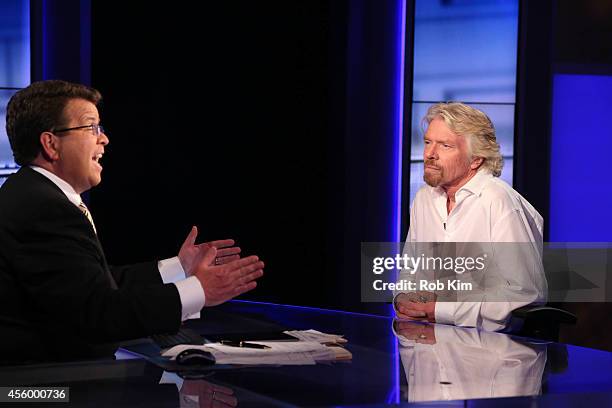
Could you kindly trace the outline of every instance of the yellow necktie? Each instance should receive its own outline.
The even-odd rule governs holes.
[[[95,233],[96,233],[97,236],[97,231],[92,217],[88,209],[84,203],[82,201],[79,205],[79,208],[87,218],[91,224]]]

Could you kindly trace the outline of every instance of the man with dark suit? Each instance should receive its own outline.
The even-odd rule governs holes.
[[[97,90],[82,85],[59,81],[41,81],[14,94],[7,107],[7,132],[15,160],[22,168],[5,182],[0,192],[0,363],[10,363],[112,357],[119,341],[163,332],[176,332],[183,321],[204,307],[217,305],[254,288],[263,271],[263,263],[255,256],[240,258],[232,240],[215,241],[207,244],[194,245],[198,230],[193,228],[175,259],[110,268],[98,240],[96,226],[80,195],[101,182],[102,167],[99,162],[109,141],[101,126],[97,105],[101,98]]]

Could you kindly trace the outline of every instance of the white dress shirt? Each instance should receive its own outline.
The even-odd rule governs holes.
[[[187,277],[178,257],[172,257],[158,262],[158,267],[162,280],[164,284],[173,283],[177,288],[181,302],[182,308],[181,316],[183,321],[188,319],[200,317],[200,310],[204,307],[205,301],[205,296],[204,291],[199,281],[195,276]],[[80,196],[69,183],[47,170],[37,166],[32,165],[31,168],[46,177],[59,187],[61,190],[77,208],[82,201]]]
[[[456,204],[449,215],[447,208],[447,194],[442,188],[425,185],[417,193],[412,205],[410,215],[410,226],[404,251],[409,247],[408,242],[467,242],[490,243],[530,243],[519,246],[520,255],[509,261],[501,262],[495,271],[496,277],[503,284],[498,288],[508,296],[497,294],[494,301],[437,302],[435,308],[435,322],[466,326],[478,327],[492,331],[504,329],[508,323],[511,311],[527,304],[545,302],[547,294],[547,285],[542,264],[543,218],[532,205],[506,183],[482,168],[478,173],[455,193]],[[411,279],[410,270],[401,270],[400,279]]]

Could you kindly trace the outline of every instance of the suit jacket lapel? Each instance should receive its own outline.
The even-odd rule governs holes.
[[[103,268],[110,282],[110,284],[113,289],[117,289],[117,285],[115,280],[111,273],[100,242],[96,233],[95,233],[91,224],[87,218],[78,207],[73,204],[59,187],[45,176],[28,167],[23,167],[18,171],[27,177],[31,177],[33,182],[44,183],[42,184],[53,188],[52,190],[44,189],[50,192],[54,199],[64,201],[70,204],[69,208],[74,208],[75,213],[75,217],[81,217],[83,222],[87,224],[87,233],[81,236],[85,239],[90,241],[96,249]]]

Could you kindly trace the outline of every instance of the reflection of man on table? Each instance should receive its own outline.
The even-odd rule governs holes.
[[[394,329],[400,344],[399,352],[408,384],[406,399],[410,402],[501,397],[528,396],[540,394],[547,354],[545,345],[531,345],[518,343],[507,335],[444,325],[395,320]]]
[[[418,191],[411,207],[409,232],[406,241],[406,248],[410,247],[409,243],[491,243],[499,247],[499,243],[524,243],[510,248],[518,253],[511,261],[498,259],[499,267],[487,277],[498,281],[494,296],[489,292],[480,300],[448,302],[437,301],[434,293],[396,294],[394,302],[398,317],[409,319],[422,319],[434,322],[479,327],[489,330],[500,330],[507,326],[511,310],[531,303],[545,301],[547,288],[542,265],[542,216],[519,194],[499,178],[504,163],[491,121],[483,112],[461,103],[440,103],[430,107],[424,120],[429,125],[424,138],[424,179],[427,184]],[[412,271],[402,270],[399,278],[410,280]]]

